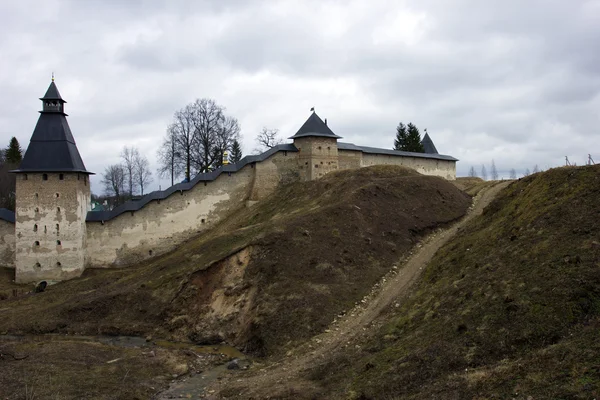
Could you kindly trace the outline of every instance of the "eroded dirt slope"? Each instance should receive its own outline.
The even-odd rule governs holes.
[[[598,334],[600,321],[600,165],[574,168],[559,168],[527,177],[514,182],[455,238],[440,250],[429,265],[409,298],[398,307],[391,307],[381,326],[372,338],[317,365],[318,373],[307,374],[329,397],[369,399],[390,398],[451,398],[580,399],[597,398],[600,394],[600,342]]]
[[[90,270],[81,278],[51,286],[45,293],[6,299],[0,302],[0,332],[19,333],[43,333],[151,335],[201,343],[227,341],[256,356],[276,353],[323,330],[336,315],[352,307],[389,268],[390,263],[398,259],[423,235],[462,216],[470,205],[470,198],[444,179],[422,176],[411,170],[395,167],[375,167],[352,171],[342,171],[315,182],[300,183],[283,187],[274,195],[252,208],[243,210],[207,234],[185,243],[178,250],[147,263],[117,270]]]
[[[252,212],[248,219],[253,223],[268,223],[269,228],[253,239],[251,248],[244,249],[233,262],[226,262],[196,273],[173,303],[172,320],[186,321],[181,329],[196,342],[225,341],[236,344],[251,354],[264,356],[290,348],[320,332],[341,312],[348,310],[369,291],[371,286],[388,271],[391,263],[401,257],[424,234],[463,215],[470,204],[470,198],[442,179],[421,176],[411,171],[395,168],[375,168],[339,173],[319,181],[302,184],[301,190],[292,186],[284,188]],[[211,289],[218,280],[220,289]],[[209,299],[206,292],[214,293]]]

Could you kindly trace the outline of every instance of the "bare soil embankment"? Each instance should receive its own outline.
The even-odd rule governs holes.
[[[600,165],[572,168],[559,168],[532,175],[514,182],[452,240],[437,252],[408,298],[397,307],[390,307],[372,338],[316,366],[308,377],[329,397],[370,399],[389,398],[415,399],[442,398],[588,399],[600,396],[600,342],[598,335],[600,324]]]
[[[23,334],[64,334],[153,336],[204,344],[227,342],[255,356],[281,355],[315,335],[323,332],[336,316],[349,310],[365,296],[393,264],[427,234],[460,218],[470,206],[470,198],[450,183],[440,178],[422,176],[411,170],[395,167],[375,167],[358,170],[337,172],[318,181],[293,184],[280,188],[274,195],[251,208],[240,211],[208,233],[185,243],[177,250],[146,263],[117,270],[88,270],[81,278],[51,286],[43,293],[13,297],[0,301],[0,332]]]
[[[324,332],[287,353],[285,358],[254,369],[243,376],[235,375],[224,376],[221,380],[210,386],[207,391],[217,393],[214,397],[233,398],[270,398],[309,399],[316,398],[347,397],[343,392],[334,393],[320,381],[331,378],[331,368],[337,371],[350,369],[350,355],[356,352],[373,334],[381,324],[380,317],[383,311],[391,307],[398,307],[409,293],[410,288],[418,279],[438,250],[451,239],[472,219],[480,215],[486,207],[509,182],[484,184],[477,190],[478,194],[467,216],[447,228],[440,228],[427,237],[408,253],[406,258],[389,266],[389,273],[376,283],[369,294],[344,315],[340,315]],[[340,376],[336,376],[332,379],[338,384],[346,380]]]

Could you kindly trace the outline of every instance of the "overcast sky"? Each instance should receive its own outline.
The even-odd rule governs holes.
[[[245,155],[255,148],[254,137],[263,126],[279,129],[284,138],[293,135],[309,115],[311,106],[345,142],[391,149],[398,122],[413,122],[422,130],[426,127],[440,153],[458,157],[457,175],[466,175],[470,167],[494,161],[500,171],[532,169],[536,163],[543,169],[564,164],[564,157],[583,165],[589,152],[600,163],[600,0],[525,0],[301,1],[52,0],[36,1],[0,1],[0,145],[5,146],[13,135],[26,147],[42,107],[39,99],[48,87],[52,71],[66,104],[69,122],[86,167],[99,174],[93,179],[93,192],[100,193],[99,176],[107,165],[117,162],[122,146],[136,145],[156,169],[156,151],[174,112],[199,97],[213,98],[241,123]],[[164,189],[168,179],[160,180]]]

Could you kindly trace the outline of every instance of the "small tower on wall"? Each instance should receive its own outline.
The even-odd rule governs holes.
[[[90,189],[89,176],[91,172],[87,171],[78,151],[64,112],[64,102],[53,79],[45,95],[41,98],[43,106],[28,147],[19,168],[12,172],[16,173],[16,201],[15,220],[16,250],[15,255],[16,281],[20,283],[44,280],[57,281],[80,276],[84,269],[86,245],[86,215],[90,208]]]
[[[338,169],[338,152],[337,139],[342,138],[335,134],[319,116],[314,111],[311,115],[294,136],[290,137],[299,152],[298,157],[298,166],[300,174],[302,180],[308,181],[317,179],[330,172]]]

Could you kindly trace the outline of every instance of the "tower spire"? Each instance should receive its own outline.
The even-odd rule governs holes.
[[[43,108],[31,138],[30,143],[23,157],[20,167],[14,172],[77,172],[87,174],[91,174],[85,167],[77,148],[64,112],[65,101],[61,96],[54,81],[50,85],[42,99]]]

